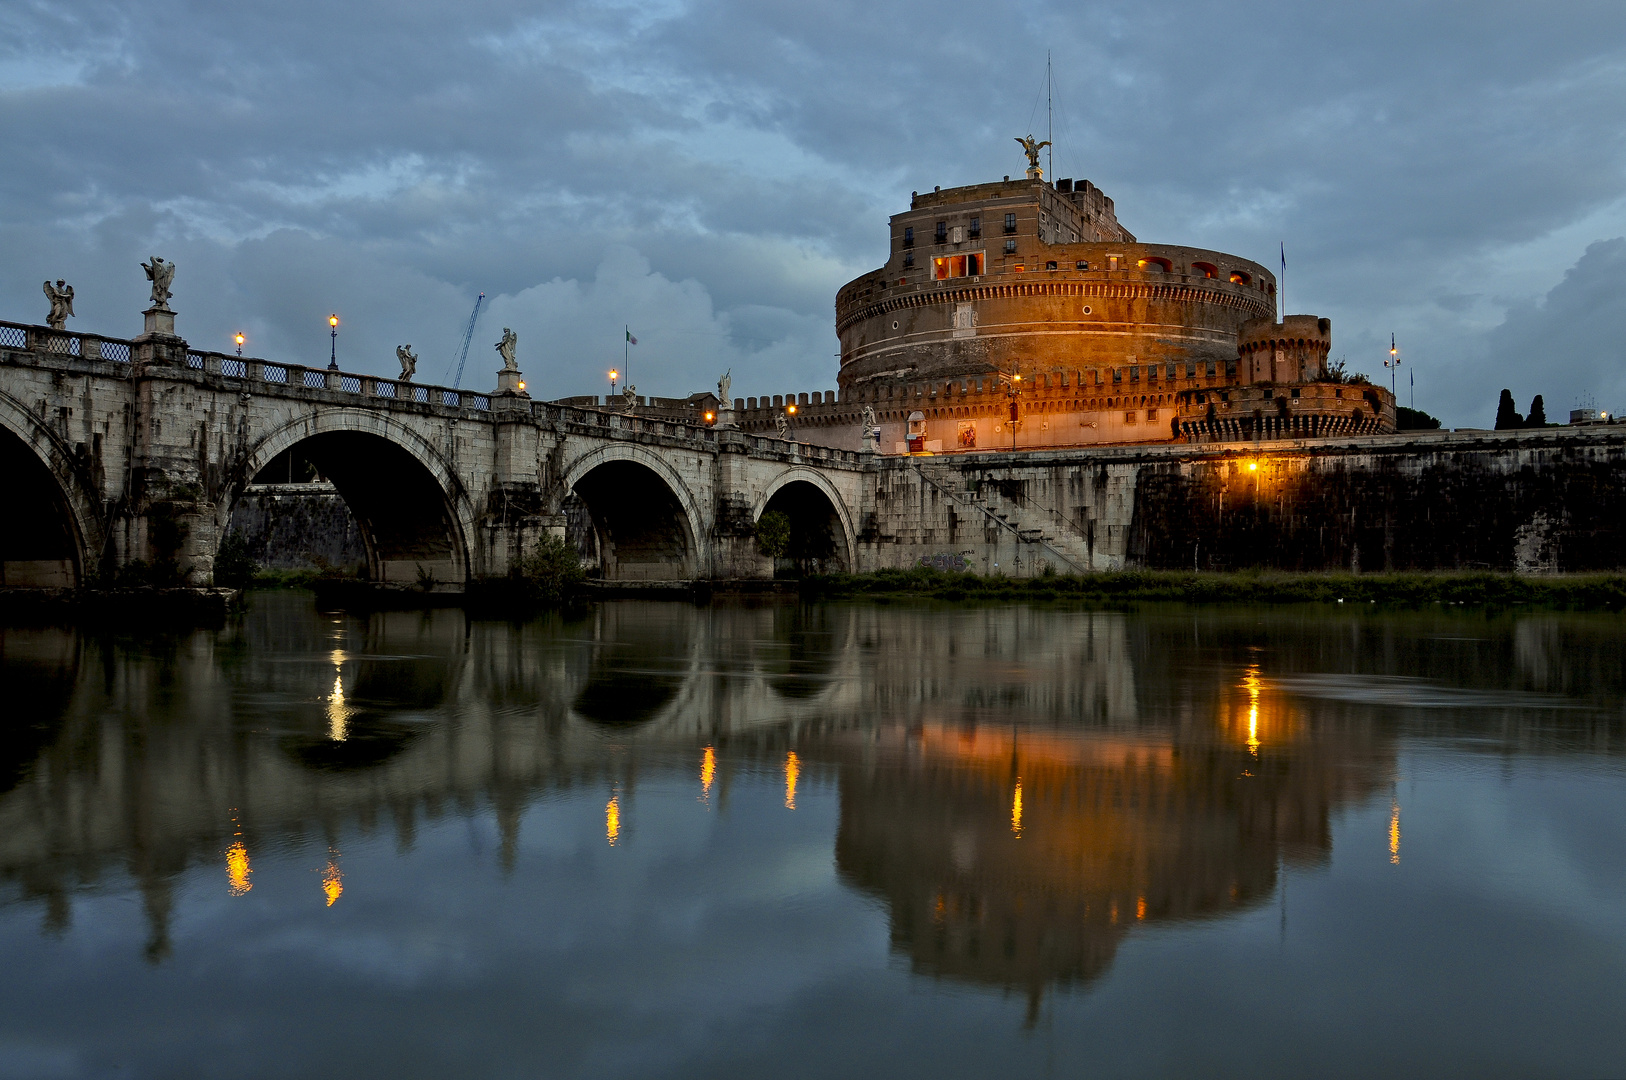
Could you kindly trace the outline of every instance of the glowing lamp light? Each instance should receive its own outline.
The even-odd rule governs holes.
[[[612,368],[608,373],[609,379],[613,381],[617,379],[619,374],[618,370]]]
[[[1248,462],[1248,468],[1250,472],[1255,472],[1258,468],[1258,462]]]
[[[339,323],[339,320],[336,314],[330,314],[329,322],[331,328],[336,328]]]
[[[797,411],[797,406],[793,404],[787,407],[787,411],[790,415],[794,415]]]
[[[715,418],[713,412],[708,411],[704,415],[705,422],[709,424],[713,422]]]
[[[526,384],[524,380],[519,380],[517,385],[520,391],[524,391],[526,387]]]
[[[234,336],[235,344],[240,347],[245,343],[245,335],[240,332]]]

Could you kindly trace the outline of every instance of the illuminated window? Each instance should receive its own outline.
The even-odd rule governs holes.
[[[1143,271],[1167,273],[1172,271],[1172,264],[1169,259],[1158,257],[1148,257],[1137,260],[1137,267]]]
[[[1017,244],[1016,239],[1012,238],[1006,240],[1004,249],[1007,254],[1014,254],[1017,249]]]
[[[933,258],[934,276],[937,280],[982,275],[984,268],[984,254],[980,252],[958,255],[938,257]]]
[[[1193,262],[1191,265],[1191,272],[1195,274],[1200,274],[1206,278],[1217,278],[1218,274],[1218,269],[1214,265],[1204,262]]]
[[[1240,271],[1232,271],[1229,276],[1230,282],[1235,284],[1248,285],[1251,283],[1251,278],[1247,273]]]
[[[1014,233],[1016,230],[1016,213],[1006,213],[1005,218],[1004,231],[1007,233]]]

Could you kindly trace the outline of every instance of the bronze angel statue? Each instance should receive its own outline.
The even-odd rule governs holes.
[[[1015,140],[1021,144],[1028,159],[1030,172],[1042,176],[1042,170],[1039,164],[1039,154],[1042,149],[1053,144],[1048,140],[1039,143],[1031,134],[1026,137],[1016,137]]]

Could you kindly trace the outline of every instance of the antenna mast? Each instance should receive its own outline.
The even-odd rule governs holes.
[[[1047,128],[1048,160],[1051,182],[1055,184],[1053,132],[1053,111],[1051,55],[1050,50],[1047,50]]]

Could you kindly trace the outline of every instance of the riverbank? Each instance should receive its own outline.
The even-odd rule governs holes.
[[[1054,575],[1020,579],[918,568],[857,575],[829,575],[810,578],[803,582],[803,596],[821,599],[876,599],[995,600],[1172,601],[1199,604],[1377,603],[1410,605],[1439,604],[1499,606],[1527,605],[1569,610],[1619,610],[1626,607],[1626,573],[1540,576],[1485,572],[1337,574],[1322,573],[1122,571],[1070,576]]]

